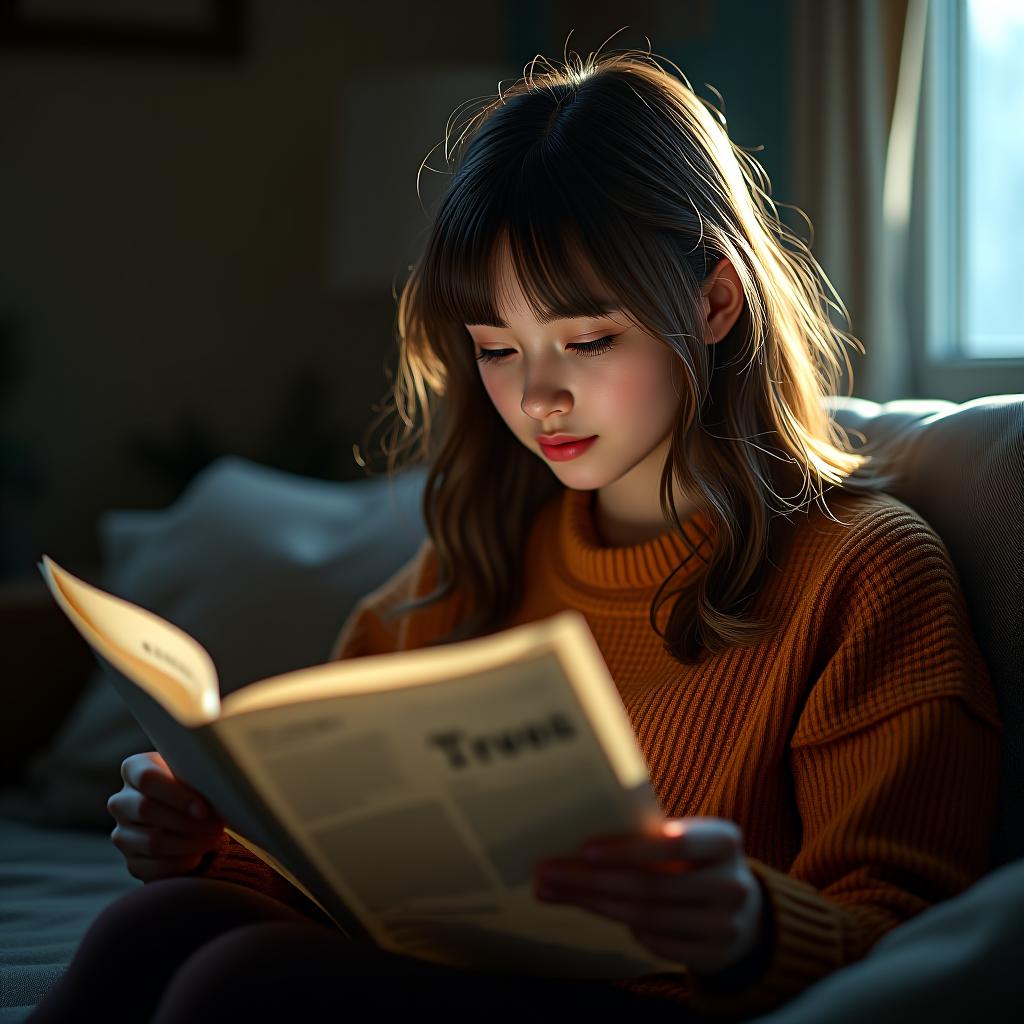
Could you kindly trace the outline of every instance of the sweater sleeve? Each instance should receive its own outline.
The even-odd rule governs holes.
[[[384,615],[395,606],[422,594],[428,585],[432,585],[434,564],[432,542],[426,537],[414,556],[376,589],[365,596],[356,604],[333,643],[328,659],[330,661],[394,652],[406,647],[403,619],[389,620]]]
[[[253,890],[280,902],[301,913],[333,928],[335,924],[320,908],[280,874],[225,832],[221,835],[215,848],[204,855],[198,866],[186,873],[185,877],[202,877],[234,883]]]
[[[790,744],[790,768],[803,831],[802,846],[787,872],[747,857],[764,895],[766,925],[763,940],[746,962],[715,977],[692,972],[694,1009],[711,1017],[732,1019],[767,1012],[791,999],[829,973],[863,957],[883,934],[937,903],[965,890],[988,870],[995,824],[1002,728],[987,667],[973,637],[955,569],[940,539],[925,526],[887,538],[885,555],[848,567],[835,594],[838,626],[827,643],[827,656],[811,687]]]
[[[332,661],[391,652],[400,649],[402,641],[400,618],[397,623],[385,621],[381,612],[415,595],[422,582],[423,568],[432,549],[429,540],[424,540],[414,557],[377,588],[356,603],[333,643],[328,660]],[[307,915],[333,925],[318,907],[276,871],[245,847],[224,833],[217,844],[188,875],[232,882],[252,889],[278,900]]]

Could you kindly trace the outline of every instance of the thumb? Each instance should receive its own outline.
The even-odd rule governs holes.
[[[742,854],[743,846],[742,830],[736,823],[728,819],[703,816],[668,819],[663,823],[663,835],[675,840],[676,857],[697,862],[715,862],[730,859]]]

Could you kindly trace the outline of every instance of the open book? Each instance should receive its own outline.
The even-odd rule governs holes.
[[[327,662],[252,683],[221,699],[216,669],[208,652],[192,636],[157,615],[73,576],[45,555],[38,565],[48,586],[174,774],[211,804],[231,835],[314,901],[349,938],[403,954],[462,968],[560,977],[614,978],[686,968],[657,956],[636,941],[628,926],[572,905],[542,903],[533,896],[534,867],[549,856],[577,856],[584,841],[596,835],[660,830],[664,818],[624,707],[584,616],[574,610],[475,639],[434,647]]]

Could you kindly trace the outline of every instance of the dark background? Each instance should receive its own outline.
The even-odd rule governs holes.
[[[5,5],[0,36],[0,578],[32,578],[41,551],[78,571],[99,562],[96,517],[106,508],[157,508],[172,502],[195,473],[221,453],[231,452],[294,472],[337,480],[363,477],[351,454],[387,385],[384,367],[393,364],[394,294],[404,266],[413,261],[447,174],[422,171],[418,199],[415,182],[421,162],[443,171],[445,124],[462,101],[484,98],[520,76],[533,56],[649,47],[679,65],[699,94],[724,110],[733,142],[757,152],[778,202],[801,204],[790,188],[788,0],[637,0],[631,4],[540,1],[348,4],[317,0],[217,2],[193,25],[80,17],[78,24],[41,23]]]

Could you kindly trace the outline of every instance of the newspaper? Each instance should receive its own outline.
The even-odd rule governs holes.
[[[684,972],[684,965],[658,957],[636,940],[628,926],[574,906],[542,903],[532,895],[535,866],[553,856],[574,856],[592,836],[659,830],[664,819],[626,712],[584,616],[575,609],[476,639],[435,647],[330,662],[251,683],[221,700],[214,661],[193,637],[155,614],[78,579],[44,555],[40,568],[55,598],[110,674],[112,681],[176,776],[207,799],[234,837],[317,903],[348,937],[391,951],[461,968],[569,978],[624,978],[652,972]]]

